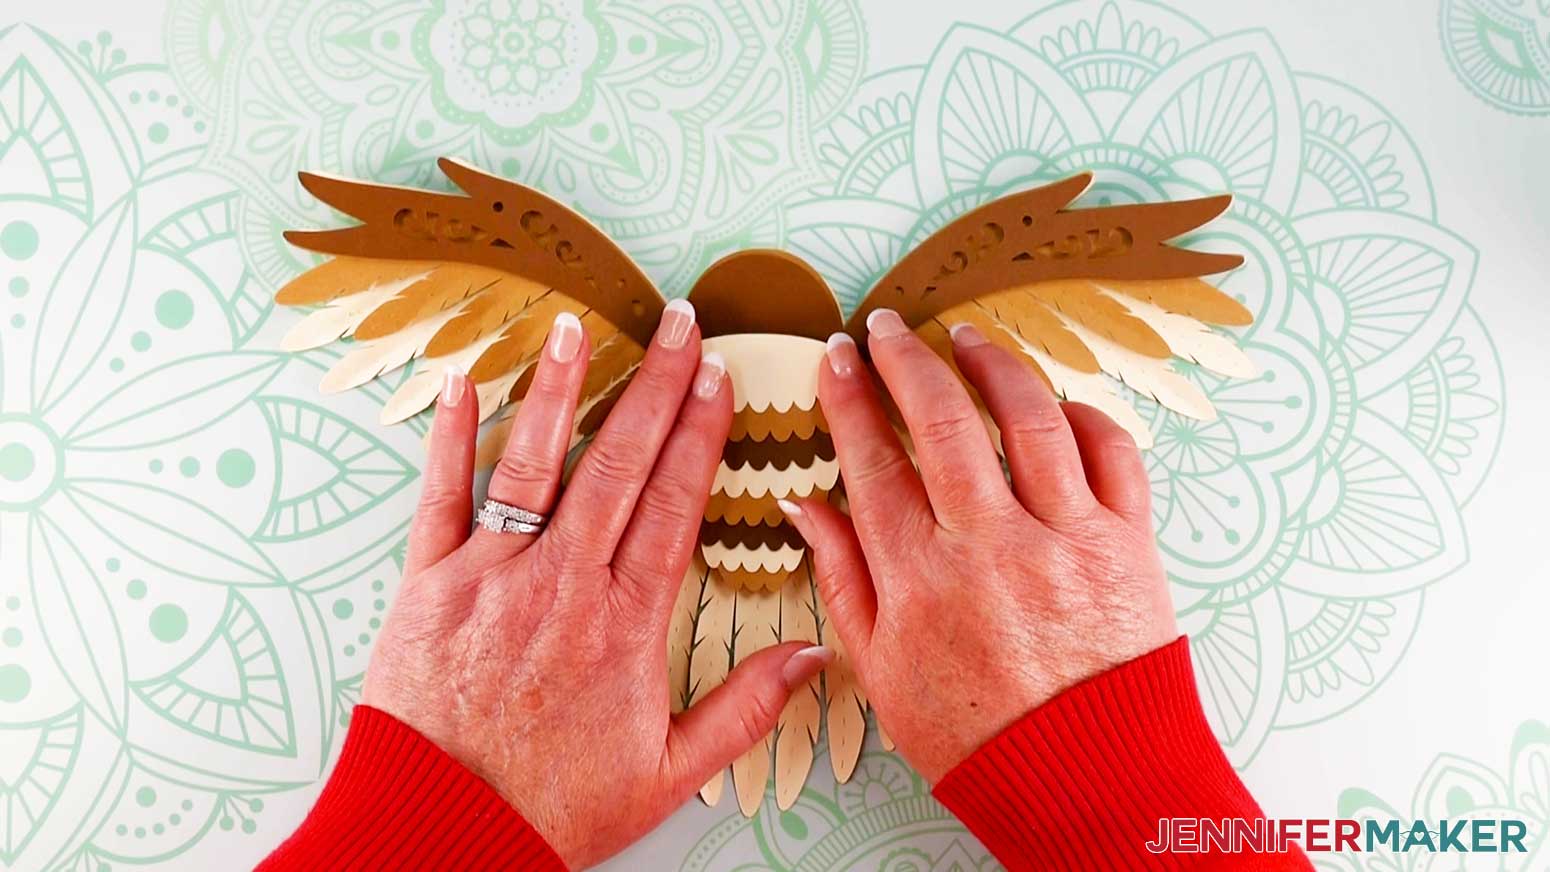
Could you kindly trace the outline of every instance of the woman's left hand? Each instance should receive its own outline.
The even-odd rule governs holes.
[[[590,346],[582,326],[572,315],[557,318],[490,486],[490,497],[553,518],[540,535],[472,531],[473,463],[478,403],[467,376],[449,373],[434,422],[421,502],[413,524],[402,586],[367,670],[362,700],[413,727],[496,788],[573,869],[600,862],[655,827],[707,780],[773,730],[792,687],[804,685],[827,661],[828,651],[792,643],[769,648],[738,664],[723,686],[681,715],[671,715],[665,643],[671,609],[689,561],[733,413],[724,366],[714,354],[702,360],[692,307],[670,304],[642,366],[579,463],[562,499],[560,480]]]

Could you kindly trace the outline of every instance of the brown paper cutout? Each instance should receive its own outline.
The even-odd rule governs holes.
[[[722,258],[710,266],[697,281],[687,298],[695,307],[697,321],[705,337],[752,333],[799,336],[821,341],[843,328],[843,320],[837,300],[820,275],[803,260],[785,252],[768,249],[739,251]]]
[[[819,737],[822,706],[822,677],[815,674],[805,685],[794,689],[781,713],[775,735],[774,768],[777,807],[783,811],[791,808],[799,796],[814,761],[814,749]],[[810,560],[805,560],[796,573],[777,587],[780,597],[780,641],[798,641],[814,644],[820,643],[820,632],[817,621],[816,588],[812,580]]]
[[[715,566],[711,571],[723,583],[738,591],[777,591],[791,578],[792,573],[778,568],[769,572],[759,569],[746,570],[739,568],[724,566]]]
[[[364,183],[313,173],[300,173],[301,184],[319,200],[363,222],[355,227],[320,231],[286,231],[286,240],[302,248],[333,255],[476,264],[491,267],[548,286],[602,313],[607,320],[643,345],[648,344],[666,300],[619,246],[580,215],[536,190],[480,171],[447,157],[437,164],[468,196]]]
[[[1065,209],[1092,184],[1092,173],[1083,173],[1066,180],[996,199],[950,222],[910,252],[874,286],[845,325],[857,342],[864,342],[866,317],[877,307],[893,307],[912,327],[965,300],[1008,289],[1070,278],[1149,280],[1194,277],[1231,270],[1242,264],[1240,256],[1197,252],[1168,245],[1168,241],[1199,227],[1222,213],[1232,202],[1228,195],[1176,202]]]
[[[797,531],[787,524],[774,525],[729,523],[708,521],[702,524],[699,536],[699,544],[706,545],[719,543],[729,547],[740,546],[755,550],[762,548],[773,551],[785,548],[802,549],[806,543]]]
[[[705,521],[753,525],[758,524],[773,526],[783,523],[785,518],[774,498],[767,497],[730,497],[723,493],[713,493],[708,499],[704,515]],[[828,491],[816,490],[807,495],[808,499],[827,499]]]
[[[780,599],[777,593],[767,591],[739,590],[736,596],[736,629],[733,636],[733,661],[734,667],[762,649],[778,644],[780,640]],[[746,817],[752,818],[759,809],[770,776],[772,735],[767,735],[732,763],[732,777],[739,808]]]
[[[822,413],[815,400],[811,408],[794,408],[778,413],[745,409],[735,412],[729,439],[736,441],[748,439],[761,440],[771,439],[782,440],[811,438],[816,432],[827,432],[827,426]]]
[[[737,407],[697,547],[670,619],[667,648],[672,711],[682,711],[723,682],[733,662],[778,639],[816,640],[836,649],[836,661],[782,711],[779,733],[733,765],[734,791],[744,814],[754,813],[772,776],[780,808],[789,808],[802,789],[822,720],[837,780],[849,779],[861,751],[867,704],[842,641],[829,631],[804,547],[774,503],[779,496],[843,499],[833,444],[815,395],[825,336],[843,328],[862,341],[866,315],[879,306],[892,306],[956,372],[948,327],[967,322],[1016,356],[1061,396],[1101,407],[1147,446],[1149,427],[1115,388],[1116,379],[1186,415],[1213,415],[1203,395],[1169,366],[1174,355],[1227,376],[1244,377],[1255,368],[1231,340],[1207,326],[1249,324],[1249,310],[1198,277],[1238,266],[1238,257],[1192,251],[1167,243],[1225,210],[1228,198],[1097,208],[1066,208],[1092,181],[1086,174],[991,202],[945,226],[908,254],[878,283],[847,322],[822,278],[798,257],[775,251],[736,252],[712,265],[691,290],[706,350],[723,352]],[[306,188],[364,223],[350,228],[287,234],[294,243],[335,256],[280,290],[277,302],[318,307],[286,335],[286,348],[311,348],[348,336],[357,341],[325,380],[331,389],[356,385],[416,358],[425,358],[383,407],[383,418],[401,421],[433,404],[445,366],[465,368],[475,380],[481,420],[495,417],[477,451],[480,465],[492,465],[502,449],[556,311],[580,315],[595,345],[571,440],[574,447],[596,431],[629,382],[659,319],[664,300],[637,266],[586,219],[536,191],[444,159],[441,167],[467,195],[445,194],[303,175]],[[705,784],[701,797],[713,804],[724,789],[724,774]]]
[[[805,337],[774,334],[735,334],[705,339],[702,344],[703,353],[719,352],[723,355],[729,380],[734,389],[734,410],[785,412],[795,409],[811,409],[816,405],[818,369],[826,350],[823,342]]]
[[[722,461],[731,468],[746,467],[762,469],[772,466],[782,471],[794,465],[809,468],[813,459],[832,460],[836,457],[835,447],[828,433],[819,432],[806,439],[795,438],[784,440],[729,440],[723,448]]]

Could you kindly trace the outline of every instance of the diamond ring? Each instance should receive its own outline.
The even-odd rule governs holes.
[[[490,532],[533,534],[540,532],[548,521],[544,516],[527,510],[492,499],[487,499],[477,514],[475,519],[478,524]]]

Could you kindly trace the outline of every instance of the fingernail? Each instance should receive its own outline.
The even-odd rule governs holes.
[[[826,357],[833,373],[839,376],[847,376],[851,374],[859,362],[859,355],[854,340],[847,334],[840,331],[831,335],[826,342]]]
[[[662,315],[657,334],[659,344],[668,349],[677,349],[683,346],[695,321],[695,309],[686,299],[675,299],[667,304]]]
[[[465,393],[466,377],[461,368],[452,362],[443,367],[443,384],[440,396],[441,405],[448,408],[455,407],[460,401]]]
[[[784,666],[782,676],[787,688],[793,690],[805,684],[834,659],[834,652],[829,648],[821,645],[808,647],[798,651],[790,657]]]
[[[951,338],[955,345],[962,348],[971,348],[986,344],[989,340],[974,326],[965,322],[953,324],[949,329]]]
[[[867,327],[871,336],[881,339],[885,339],[901,335],[909,331],[902,319],[894,310],[886,308],[879,308],[870,313],[866,321]]]
[[[808,538],[806,528],[806,517],[800,505],[790,500],[782,498],[776,500],[777,505],[793,528],[795,528],[805,542]]]
[[[713,351],[703,355],[694,380],[694,394],[701,399],[709,399],[717,395],[724,380],[726,371],[724,358],[721,353]]]
[[[548,339],[548,353],[551,359],[559,363],[569,363],[576,355],[581,344],[582,330],[579,318],[571,312],[562,312],[555,317]]]

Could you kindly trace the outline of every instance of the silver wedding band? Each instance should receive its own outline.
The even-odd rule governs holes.
[[[487,499],[476,515],[476,522],[487,531],[498,533],[534,534],[540,532],[548,521],[543,515],[492,499]]]

